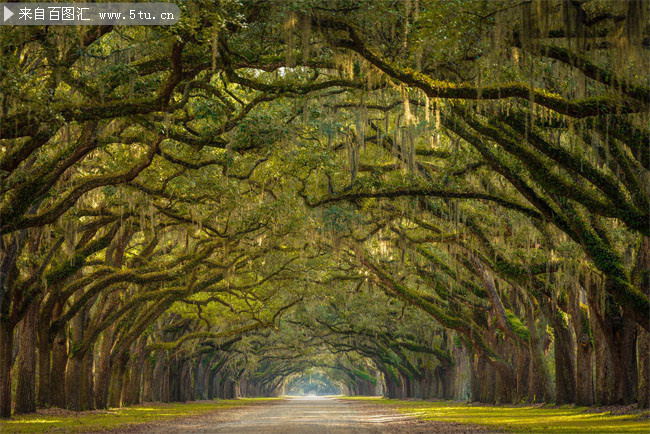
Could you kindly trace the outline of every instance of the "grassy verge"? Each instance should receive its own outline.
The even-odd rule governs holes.
[[[483,406],[466,404],[449,401],[407,401],[368,397],[347,397],[343,399],[371,401],[378,404],[390,406],[405,414],[411,414],[425,420],[445,421],[479,425],[504,431],[523,432],[580,433],[586,432],[610,433],[636,432],[650,433],[650,419],[647,413],[616,415],[604,410],[600,411],[583,407],[555,407]]]
[[[158,422],[171,419],[200,415],[222,409],[239,407],[278,398],[243,398],[245,399],[204,401],[185,403],[151,403],[130,407],[82,412],[73,412],[64,410],[52,409],[41,410],[33,414],[15,416],[8,420],[0,420],[0,433],[49,432],[100,431],[124,427],[128,425]]]

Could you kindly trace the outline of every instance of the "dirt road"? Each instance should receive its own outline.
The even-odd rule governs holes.
[[[323,397],[302,397],[268,402],[258,405],[229,410],[224,410],[192,418],[180,419],[142,426],[128,431],[135,432],[174,433],[179,432],[215,433],[354,433],[471,433],[488,432],[483,429],[475,427],[446,422],[424,421],[397,413],[389,408],[367,402],[349,401]]]

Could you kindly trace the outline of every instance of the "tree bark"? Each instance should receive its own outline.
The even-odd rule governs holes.
[[[480,387],[481,389],[481,374],[484,367],[484,363],[479,355],[473,352],[472,356],[471,369],[470,397],[472,402],[480,402],[481,398]],[[436,389],[436,397],[440,396]]]
[[[208,365],[205,376],[205,380],[207,392],[207,399],[215,399],[215,384],[216,370],[212,366]]]
[[[17,387],[16,393],[15,414],[36,412],[36,344],[38,313],[39,302],[32,302],[24,317],[19,324],[18,329]]]
[[[594,359],[596,366],[595,391],[595,403],[599,405],[607,405],[614,401],[613,396],[614,385],[613,364],[609,349],[603,332],[598,321],[593,319],[591,326],[594,334],[595,349],[594,354]]]
[[[121,378],[121,385],[120,390],[119,407],[125,407],[130,405],[129,398],[130,385],[132,380],[131,376],[133,372],[131,368],[132,364],[132,361],[128,355],[130,353],[126,352],[127,356]]]
[[[194,376],[194,383],[195,399],[202,400],[207,399],[205,392],[205,384],[203,380],[204,378],[205,372],[203,360],[203,357],[199,357],[195,363]]]
[[[11,415],[11,370],[13,363],[13,351],[14,327],[7,321],[3,321],[0,317],[0,418],[9,418]]]
[[[111,362],[111,355],[116,327],[116,324],[112,324],[102,331],[102,339],[97,362],[97,370],[96,380],[94,385],[95,403],[96,408],[101,409],[105,409],[109,404],[109,396],[111,384],[112,369]],[[124,250],[130,237],[130,233],[125,233],[122,237],[118,237],[107,247],[105,257],[106,265],[112,266],[118,269],[122,267],[124,256]],[[117,296],[114,292],[103,298],[100,296],[100,305],[103,305],[103,310],[109,310],[114,304]]]
[[[170,380],[171,367],[171,363],[168,359],[164,365],[163,378],[161,386],[161,396],[160,400],[163,402],[171,402],[170,386],[171,378]]]
[[[122,387],[124,380],[127,362],[128,362],[128,353],[117,355],[111,358],[113,362],[111,371],[109,393],[108,402],[109,407],[116,408],[120,407],[122,402]]]
[[[638,345],[639,357],[639,372],[638,385],[637,400],[639,408],[650,408],[650,333],[639,327]]]
[[[92,345],[84,355],[82,363],[82,375],[80,385],[80,404],[81,410],[90,410],[95,409],[94,400],[94,380],[93,371],[94,353]]]
[[[181,362],[179,365],[179,372],[178,391],[178,395],[177,400],[185,403],[188,399],[189,389],[189,385],[191,381],[189,377],[190,375],[189,363],[185,362]]]
[[[81,344],[83,337],[86,309],[82,309],[75,316],[71,322],[71,329],[70,356],[66,371],[66,378],[65,382],[66,388],[65,392],[66,396],[66,407],[71,410],[77,411],[81,410],[81,384],[83,380],[83,359],[84,353],[78,352],[77,349]],[[79,296],[79,291],[74,298],[77,299]]]
[[[548,369],[544,355],[543,343],[539,334],[532,307],[527,308],[527,322],[530,338],[529,346],[531,359],[529,377],[530,381],[528,393],[528,398],[529,402],[550,402],[554,401],[551,378]]]
[[[38,389],[37,402],[40,407],[47,407],[50,403],[50,382],[51,360],[51,344],[49,330],[49,317],[47,317],[43,314],[39,317],[38,330]]]
[[[130,366],[128,379],[129,378],[126,396],[126,405],[140,404],[140,395],[143,377],[144,364],[148,362],[145,361],[145,348],[147,339],[146,335],[137,341],[133,358],[129,363]]]
[[[179,402],[181,399],[180,391],[181,392],[180,382],[181,378],[181,368],[180,364],[178,360],[178,356],[175,356],[169,361],[168,370],[169,397],[168,398],[170,402]]]
[[[528,397],[528,391],[530,380],[530,350],[527,348],[521,348],[518,350],[516,374],[517,376],[516,382],[517,382],[516,388],[517,400],[519,402],[526,400]]]
[[[507,343],[498,343],[496,333],[491,336],[491,346],[499,353],[501,358],[506,362],[494,364],[495,372],[493,399],[491,402],[503,404],[504,403],[512,403],[516,386],[516,375],[514,370],[509,362],[507,362],[507,354],[511,353],[512,349],[508,348]]]
[[[64,408],[66,407],[65,385],[66,367],[68,359],[68,345],[66,333],[66,328],[63,326],[54,338],[52,349],[52,354],[50,374],[50,404],[55,407]],[[63,308],[62,303],[56,302],[53,318],[58,318]]]
[[[626,405],[633,403],[636,397],[637,373],[636,339],[637,329],[635,321],[629,315],[625,315],[610,295],[606,294],[603,302],[604,308],[600,313],[598,307],[597,295],[592,294],[590,304],[595,308],[594,315],[598,330],[597,334],[603,339],[596,339],[597,386],[596,403],[603,405],[621,404]]]
[[[560,405],[570,403],[574,401],[576,392],[575,367],[575,347],[568,323],[561,314],[558,306],[551,306],[552,311],[549,316],[555,335],[555,380],[556,388],[556,404]]]
[[[95,404],[96,408],[101,409],[107,408],[111,375],[110,356],[111,348],[113,343],[112,340],[115,326],[112,325],[104,330],[100,347],[99,357],[96,363],[95,400]]]
[[[69,410],[77,411],[81,411],[81,385],[83,377],[83,357],[80,355],[74,354],[68,360],[65,378],[66,392],[65,390],[66,406]]]
[[[396,380],[392,374],[388,372],[384,373],[386,379],[387,393],[388,398],[398,399],[399,398],[398,389],[398,385]]]
[[[588,306],[581,303],[581,295],[582,289],[577,289],[571,297],[569,306],[571,311],[572,323],[576,337],[576,370],[575,374],[576,382],[575,404],[585,406],[593,405],[594,401],[593,370],[593,337],[590,325]]]
[[[637,359],[636,349],[637,329],[637,325],[630,315],[623,314],[623,323],[621,328],[616,330],[611,347],[614,348],[613,354],[615,378],[616,382],[616,394],[615,403],[626,405],[632,404],[636,399],[636,389],[638,382]]]
[[[637,343],[639,359],[638,360],[638,376],[637,401],[640,408],[650,408],[650,332],[638,326],[638,332]],[[640,291],[650,297],[650,237],[644,237],[640,242],[633,278]]]
[[[481,397],[481,402],[486,403],[495,403],[496,399],[496,373],[494,367],[490,363],[486,363],[484,369],[482,382],[481,386],[482,390]]]
[[[151,402],[153,399],[153,389],[154,385],[153,378],[154,367],[148,357],[144,359],[143,371],[142,398],[142,402]]]
[[[154,401],[164,401],[162,392],[163,384],[165,380],[165,363],[164,359],[165,355],[161,350],[156,353],[156,360],[152,375],[152,390],[151,399]]]
[[[213,386],[214,390],[214,398],[216,399],[223,398],[222,389],[222,381],[221,376],[218,370],[215,373]],[[268,389],[268,385],[264,386]]]

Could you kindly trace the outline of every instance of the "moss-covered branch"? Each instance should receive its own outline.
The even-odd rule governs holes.
[[[351,39],[342,39],[335,42],[338,47],[345,48],[356,52],[393,79],[410,86],[420,89],[426,93],[429,98],[461,99],[470,100],[490,100],[512,98],[517,98],[535,103],[561,114],[576,118],[596,116],[604,114],[637,113],[647,110],[647,105],[635,100],[629,101],[607,96],[572,101],[542,89],[532,88],[529,84],[521,83],[511,83],[480,88],[468,84],[438,81],[420,72],[407,68],[400,67],[383,58],[371,50],[361,38],[353,27],[342,23],[321,19],[316,21],[320,26],[347,30]]]
[[[483,200],[495,203],[506,208],[514,210],[533,218],[538,219],[542,218],[541,214],[530,208],[508,200],[487,193],[447,190],[426,187],[424,188],[398,188],[375,191],[367,191],[347,192],[327,197],[311,202],[307,202],[308,206],[315,207],[331,203],[343,201],[354,201],[367,198],[394,198],[408,196],[416,196],[476,200]]]

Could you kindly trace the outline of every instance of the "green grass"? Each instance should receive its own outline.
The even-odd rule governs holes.
[[[531,432],[576,433],[590,432],[605,433],[639,432],[650,433],[650,419],[647,412],[643,414],[612,415],[608,412],[594,412],[584,407],[530,407],[471,405],[450,401],[408,401],[369,397],[347,397],[343,399],[362,400],[370,400],[379,404],[391,406],[405,414],[411,414],[425,420],[445,421],[479,425],[504,431],[517,432]]]
[[[63,410],[44,410],[34,414],[22,415],[15,416],[8,420],[0,420],[0,433],[51,432],[99,431],[123,427],[127,425],[158,422],[171,419],[199,415],[219,410],[253,404],[277,398],[243,398],[245,399],[207,401],[184,403],[159,403],[112,409],[83,412],[71,412]]]

